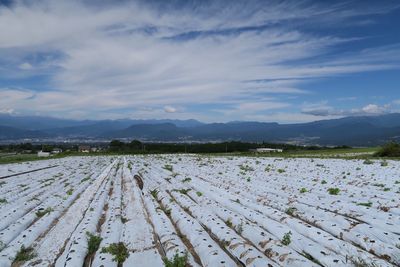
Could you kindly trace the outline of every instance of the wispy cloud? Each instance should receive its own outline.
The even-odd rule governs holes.
[[[333,107],[328,105],[326,101],[321,103],[311,104],[305,104],[305,106],[302,110],[303,114],[311,115],[321,117],[325,117],[330,116],[328,117],[336,116],[334,117],[353,116],[359,116],[380,115],[385,114],[391,112],[392,108],[390,104],[386,104],[382,106],[375,104],[369,104],[360,108],[355,108],[348,110],[338,110]]]
[[[242,120],[269,110],[281,110],[291,105],[275,95],[297,95],[310,94],[301,85],[307,80],[359,72],[398,68],[400,47],[396,45],[374,48],[329,56],[335,47],[354,41],[354,39],[309,32],[290,25],[297,24],[309,24],[332,25],[332,20],[339,24],[362,15],[390,12],[397,6],[389,5],[373,9],[351,8],[347,5],[326,5],[295,1],[281,1],[266,3],[262,1],[245,1],[226,4],[218,1],[182,3],[178,4],[135,2],[119,2],[115,4],[99,4],[95,1],[40,1],[34,2],[16,1],[12,6],[0,8],[0,55],[5,54],[3,65],[8,65],[0,73],[10,77],[40,75],[46,74],[50,77],[43,90],[23,89],[0,89],[0,108],[40,112],[44,114],[69,114],[73,117],[79,109],[79,117],[91,116],[95,113],[104,114],[113,109],[128,110],[151,107],[169,114],[177,113],[176,106],[233,103],[230,112]],[[260,101],[260,97],[270,97],[267,102]],[[121,112],[120,117],[135,115]],[[155,114],[137,112],[136,116],[148,116],[142,114]],[[190,117],[199,115],[183,113]],[[307,110],[302,113],[313,114]]]
[[[30,63],[26,62],[25,62],[21,64],[20,63],[19,68],[22,70],[29,70],[33,68],[33,67]]]

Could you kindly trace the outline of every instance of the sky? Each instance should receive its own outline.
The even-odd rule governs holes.
[[[400,2],[395,0],[369,1],[265,1],[164,1],[50,0],[22,1],[0,0],[0,113],[16,115],[36,115],[78,119],[195,119],[205,122],[256,121],[296,123],[349,116],[376,115],[400,111]]]

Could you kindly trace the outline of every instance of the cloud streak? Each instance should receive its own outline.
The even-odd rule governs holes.
[[[382,106],[375,104],[369,104],[361,108],[356,108],[348,110],[338,110],[330,106],[325,103],[320,103],[316,104],[306,104],[307,107],[302,109],[302,114],[311,115],[319,117],[332,117],[355,116],[363,116],[380,115],[390,113],[392,109],[390,104],[386,104]]]
[[[114,5],[97,5],[93,2],[65,1],[39,1],[28,4],[24,1],[18,1],[9,7],[0,7],[0,54],[9,54],[1,66],[8,66],[7,70],[0,70],[4,77],[49,75],[43,90],[29,88],[19,89],[0,89],[0,93],[6,97],[0,103],[0,109],[12,109],[24,112],[34,111],[43,114],[75,114],[79,110],[79,116],[87,117],[113,110],[138,110],[148,107],[176,114],[176,106],[219,104],[231,104],[233,112],[243,119],[273,109],[281,110],[292,105],[274,96],[310,94],[300,86],[306,81],[345,74],[398,68],[400,46],[380,47],[338,55],[333,58],[327,56],[335,47],[354,41],[353,39],[301,31],[283,22],[310,23],[327,23],[328,17],[339,23],[361,15],[388,12],[394,7],[384,7],[380,9],[350,9],[346,6],[303,3],[296,1],[272,2],[267,7],[263,1],[245,1],[227,5],[213,1],[209,3],[196,2],[182,5],[150,4],[143,2],[120,2]],[[271,98],[266,105],[260,102],[260,96]],[[133,114],[121,112],[121,118]]]

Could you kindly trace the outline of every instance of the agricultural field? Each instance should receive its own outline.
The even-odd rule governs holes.
[[[400,266],[400,162],[375,160],[251,157],[180,155],[138,155],[123,156],[72,157],[14,164],[0,165],[0,267],[17,266],[101,266],[105,267],[120,266],[211,266]]]

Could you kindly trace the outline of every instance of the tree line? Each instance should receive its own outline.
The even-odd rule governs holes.
[[[243,152],[247,152],[252,149],[261,148],[283,149],[285,151],[315,150],[328,149],[327,147],[315,146],[301,146],[289,144],[269,143],[268,142],[256,143],[234,141],[215,143],[166,143],[144,142],[137,140],[133,140],[129,142],[124,142],[117,140],[113,140],[108,143],[100,143],[89,145],[102,148],[102,152],[123,153],[222,153]],[[22,143],[18,144],[14,144],[0,145],[0,151],[6,152],[29,153],[35,153],[39,151],[51,152],[55,148],[60,148],[64,151],[77,152],[79,145],[77,144],[41,144]],[[334,149],[351,148],[346,146],[338,146]]]
[[[235,141],[216,143],[143,143],[137,140],[134,140],[130,142],[123,142],[118,140],[114,140],[109,143],[109,152],[136,153],[222,153],[243,152],[247,152],[252,149],[261,148],[283,149],[285,151],[308,150],[314,150],[327,149],[326,147],[312,146],[300,146],[288,144],[266,143],[267,142],[257,143],[252,143]],[[335,148],[350,148],[341,146]]]

